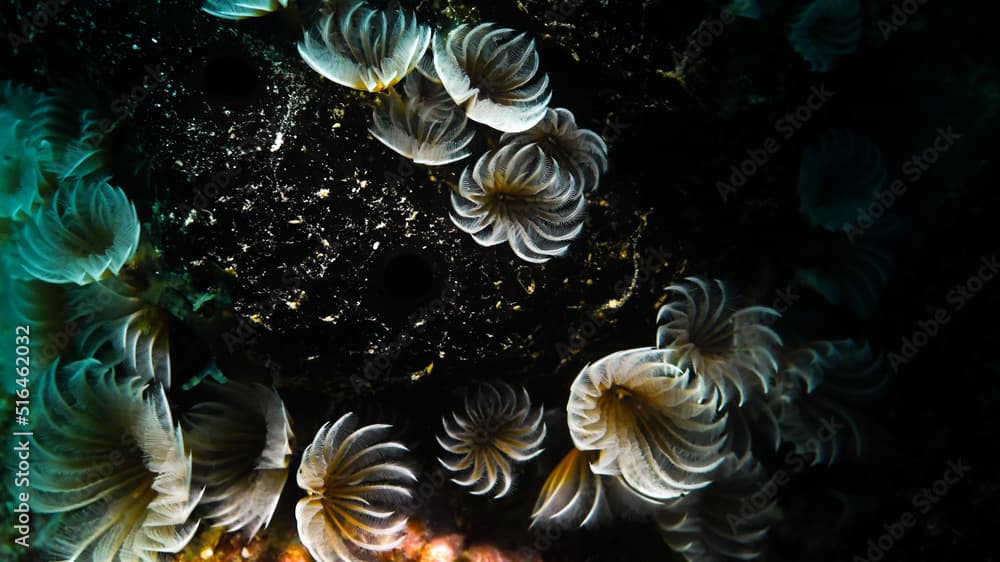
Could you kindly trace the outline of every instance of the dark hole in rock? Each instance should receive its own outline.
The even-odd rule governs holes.
[[[257,66],[243,54],[231,53],[217,56],[208,60],[204,68],[203,81],[204,89],[207,94],[227,99],[239,100],[253,97],[257,91],[259,80]]]
[[[428,257],[409,251],[402,251],[387,257],[381,269],[379,280],[380,284],[380,291],[383,297],[398,303],[414,304],[424,301],[432,295],[435,284],[434,264]]]

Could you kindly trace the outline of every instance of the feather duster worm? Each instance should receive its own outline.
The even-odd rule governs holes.
[[[517,392],[508,385],[482,385],[465,396],[465,414],[453,413],[450,420],[445,417],[443,424],[446,437],[437,437],[442,448],[456,457],[449,460],[438,459],[445,468],[461,476],[451,481],[462,486],[471,487],[471,494],[480,495],[495,492],[494,498],[502,498],[510,492],[515,479],[513,463],[530,460],[542,452],[540,446],[546,435],[546,426],[542,421],[542,407],[532,409],[526,389]]]
[[[586,202],[574,180],[561,172],[558,163],[549,157],[535,144],[520,146],[506,146],[483,155],[471,170],[467,168],[463,171],[457,191],[452,192],[452,221],[463,231],[472,235],[477,244],[490,247],[507,241],[518,257],[532,263],[542,263],[566,252],[572,239],[578,236],[583,227],[582,221]]]
[[[761,544],[773,521],[777,520],[777,508],[773,497],[760,507],[750,501],[751,496],[758,494],[767,479],[763,469],[750,454],[739,457],[730,454],[718,469],[710,486],[669,502],[656,520],[662,536],[672,550],[682,555],[689,562],[720,562],[731,559],[750,560],[760,556]]]
[[[782,392],[780,399],[784,407],[776,412],[783,442],[791,443],[797,453],[806,457],[814,464],[831,464],[838,458],[845,442],[853,441],[856,454],[862,455],[863,433],[858,422],[861,407],[873,402],[884,388],[888,379],[881,354],[875,353],[867,342],[861,345],[851,340],[817,342],[791,352],[783,363],[779,376]],[[831,433],[831,420],[848,430]]]
[[[456,104],[464,107],[470,119],[504,132],[520,132],[531,128],[545,117],[547,107],[552,95],[547,74],[538,75],[539,59],[534,42],[525,34],[490,23],[485,23],[472,27],[464,23],[445,35],[437,34],[433,42],[434,64],[444,86]]]
[[[363,1],[350,1],[335,7],[334,12],[325,16],[316,30],[307,32],[298,47],[300,55],[309,66],[328,79],[339,84],[359,90],[382,91],[396,84],[416,66],[427,49],[432,33],[430,28],[417,22],[415,14],[407,14],[399,6],[392,13],[367,7]]]
[[[812,72],[828,72],[840,58],[855,53],[858,48],[862,35],[864,19],[860,0],[815,0],[804,9],[797,20],[791,25],[790,40],[793,48],[810,66]]]
[[[31,135],[50,144],[53,152],[53,161],[48,170],[60,181],[85,178],[97,179],[106,176],[109,156],[102,143],[108,131],[97,112],[91,109],[81,108],[81,100],[89,100],[90,106],[98,103],[90,92],[81,87],[71,88],[67,87],[50,90],[41,96],[32,115]]]
[[[202,6],[202,10],[215,17],[232,20],[240,20],[263,16],[275,11],[280,7],[287,7],[289,0],[206,0]]]
[[[4,268],[0,266],[0,275],[4,275],[6,286],[0,288],[0,316],[4,321],[3,327],[25,325],[30,327],[32,348],[31,366],[36,372],[46,370],[51,363],[70,350],[72,338],[76,326],[71,324],[66,309],[67,299],[66,286],[50,284],[38,281],[21,281],[9,278]],[[4,350],[0,352],[0,357],[9,358],[8,365],[14,365],[13,347],[6,345]],[[14,379],[8,378],[3,387],[13,384]]]
[[[190,540],[199,524],[189,518],[202,493],[192,487],[191,459],[186,452],[180,428],[174,426],[162,386],[146,387],[138,377],[118,379],[113,368],[90,359],[57,369],[55,365],[39,378],[40,408],[33,413],[37,425],[34,432],[37,439],[32,448],[33,471],[32,486],[33,507],[40,512],[61,514],[53,540],[46,545],[58,559],[100,562],[159,561],[161,553],[178,553]]]
[[[24,220],[30,217],[50,191],[51,183],[45,172],[51,167],[54,160],[53,150],[50,143],[32,134],[32,114],[40,96],[29,88],[0,81],[0,219]]]
[[[103,181],[74,180],[59,187],[50,205],[37,211],[31,221],[26,221],[15,233],[11,250],[15,276],[24,279],[36,279],[53,283],[68,283],[87,284],[118,273],[133,257],[138,246],[140,227],[135,208],[123,191]]]
[[[806,147],[799,170],[798,187],[801,211],[813,225],[832,231],[846,230],[855,223],[859,214],[872,203],[879,192],[885,187],[887,175],[880,150],[867,138],[855,132],[846,130],[830,130]]]
[[[0,217],[26,221],[32,217],[36,209],[50,199],[58,181],[83,178],[97,173],[106,166],[106,154],[101,147],[103,135],[95,112],[78,108],[76,100],[84,94],[67,90],[57,90],[40,95],[29,88],[7,82],[0,82]]]
[[[71,321],[79,323],[80,328],[75,347],[79,356],[97,358],[110,362],[123,361],[123,367],[144,381],[156,381],[168,389],[171,384],[171,369],[169,345],[169,313],[154,303],[155,297],[125,276],[107,277],[98,283],[68,289],[68,313]]]
[[[297,475],[297,484],[309,494],[298,502],[296,509],[299,537],[314,558],[320,562],[359,561],[358,551],[388,551],[403,543],[407,516],[394,512],[391,506],[412,497],[407,483],[417,480],[412,471],[395,459],[408,450],[401,443],[382,441],[382,437],[390,426],[379,424],[364,426],[356,430],[350,412],[331,424],[325,424],[305,451]]]
[[[662,506],[662,502],[646,497],[632,489],[620,475],[612,476],[594,474],[590,467],[600,456],[596,451],[583,452],[573,448],[551,472],[543,485],[533,509],[532,526],[556,525],[560,527],[591,527],[607,521],[617,514],[648,514]]]
[[[758,384],[766,391],[777,368],[776,352],[781,343],[780,337],[766,324],[779,314],[774,310],[763,306],[735,307],[723,281],[690,277],[685,283],[673,284],[666,289],[672,298],[658,312],[657,347],[673,351],[672,357],[682,369],[689,368],[718,387],[721,397],[720,408],[729,402],[735,390],[742,405],[748,388]]]
[[[521,146],[534,142],[558,162],[562,170],[572,174],[578,186],[585,192],[591,192],[597,189],[601,174],[607,170],[608,162],[608,148],[603,139],[591,130],[578,128],[573,113],[563,108],[550,109],[546,111],[544,118],[532,128],[522,133],[505,133],[501,138],[500,145],[514,145]]]
[[[642,495],[658,500],[674,498],[710,483],[712,470],[723,461],[722,449],[725,439],[725,417],[718,417],[719,394],[698,377],[694,377],[670,363],[668,352],[651,348],[638,348],[614,353],[586,366],[572,383],[567,407],[569,431],[575,446],[582,451],[598,451],[598,458],[590,467],[595,473],[612,476],[621,475],[627,485]]]
[[[383,104],[373,111],[371,134],[388,147],[418,164],[431,165],[442,165],[462,160],[471,153],[467,148],[475,133],[467,127],[467,119],[464,113],[454,105],[441,85],[428,78],[421,72],[412,72],[403,81],[404,94],[400,95],[393,90]]]
[[[824,249],[826,253],[824,262],[797,270],[795,278],[797,282],[819,294],[832,305],[850,310],[859,318],[868,319],[877,311],[880,300],[895,266],[892,256],[882,247],[882,242],[874,239],[874,233],[868,233],[864,241],[857,243],[830,244]]]
[[[215,388],[221,400],[197,404],[182,420],[187,429],[185,435],[193,454],[195,482],[206,489],[202,502],[207,508],[206,516],[214,526],[225,527],[228,532],[241,531],[249,539],[270,522],[287,478],[293,436],[284,404],[276,392],[261,385],[245,385],[231,381]]]

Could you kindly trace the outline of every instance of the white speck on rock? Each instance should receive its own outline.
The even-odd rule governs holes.
[[[279,150],[283,143],[283,133],[279,131],[276,135],[274,142],[270,148],[270,152],[275,152]]]

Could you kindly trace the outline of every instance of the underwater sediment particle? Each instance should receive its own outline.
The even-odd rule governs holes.
[[[888,375],[881,354],[875,352],[867,342],[860,344],[851,339],[844,340],[814,342],[791,351],[782,363],[778,378],[785,407],[776,412],[782,442],[791,443],[797,453],[810,460],[813,465],[824,463],[830,466],[839,456],[846,442],[853,441],[856,454],[861,455],[865,437],[860,423],[861,409],[875,401],[888,383]],[[843,425],[847,430],[833,431],[830,427],[831,419]]]
[[[743,404],[749,387],[760,386],[766,393],[778,367],[777,352],[782,340],[768,325],[780,314],[771,308],[760,306],[738,307],[723,281],[716,279],[706,280],[690,276],[684,282],[671,284],[666,290],[671,299],[658,311],[657,347],[671,351],[670,358],[682,369],[690,369],[716,386],[720,393],[720,408],[732,400],[734,390],[738,398],[738,403]]]
[[[34,412],[36,441],[32,448],[32,506],[41,513],[59,513],[58,529],[45,546],[59,559],[99,562],[158,561],[161,553],[177,553],[190,541],[199,524],[189,518],[203,492],[192,487],[192,468],[180,428],[174,425],[162,385],[146,386],[138,377],[116,378],[115,368],[91,359],[75,362],[59,368],[57,362],[40,377],[38,391],[41,406]]]
[[[248,540],[269,523],[287,479],[293,436],[288,415],[280,396],[274,390],[258,384],[248,385],[231,381],[212,387],[220,399],[196,404],[182,419],[187,441],[192,451],[195,483],[205,488],[202,504],[207,507],[206,516],[213,526],[224,527],[228,532],[241,531]]]
[[[448,470],[460,474],[451,481],[470,489],[470,493],[477,495],[492,493],[494,498],[504,497],[510,492],[515,479],[514,464],[530,460],[543,452],[540,446],[546,436],[546,426],[542,419],[542,407],[532,409],[529,395],[523,387],[519,393],[507,384],[493,385],[485,384],[466,394],[464,413],[453,412],[450,419],[443,418],[445,437],[437,437],[441,447],[450,454],[448,460],[439,458],[439,462]]]
[[[578,128],[573,113],[563,108],[549,108],[540,122],[530,129],[522,133],[505,133],[500,140],[501,145],[514,145],[519,146],[531,143],[536,143],[559,163],[562,170],[572,174],[578,186],[585,192],[591,192],[597,189],[600,177],[608,168],[608,148],[603,139],[592,130]]]
[[[472,154],[467,148],[476,133],[467,127],[467,116],[455,106],[441,85],[427,78],[420,72],[411,72],[403,81],[403,96],[392,89],[380,107],[374,108],[372,116],[371,134],[388,147],[418,164],[429,165],[443,165],[461,160]]]
[[[778,517],[776,502],[772,496],[762,507],[750,502],[751,495],[759,494],[767,479],[765,472],[749,453],[739,457],[730,454],[718,468],[711,485],[669,502],[655,520],[665,542],[689,562],[713,562],[733,559],[750,560],[760,557],[762,543],[771,525]]]
[[[652,348],[637,348],[614,353],[586,366],[572,383],[567,407],[569,431],[575,446],[582,451],[598,451],[597,460],[590,465],[594,473],[611,476],[621,475],[626,484],[638,493],[656,500],[671,499],[711,483],[711,473],[723,460],[726,418],[718,415],[719,393],[701,377],[694,376],[670,363],[668,352]]]
[[[372,91],[382,91],[396,84],[416,66],[426,51],[433,31],[427,26],[418,23],[414,13],[407,14],[400,6],[390,12],[370,8],[362,1],[347,1],[335,6],[333,12],[323,17],[316,29],[305,33],[303,41],[298,44],[299,54],[309,66],[329,80],[354,89]]]
[[[617,514],[647,513],[662,506],[662,502],[644,496],[632,490],[620,475],[614,476],[598,475],[591,470],[590,465],[597,460],[599,453],[592,451],[584,452],[573,447],[550,473],[542,487],[532,512],[532,526],[589,527],[602,523]]]
[[[462,174],[457,191],[452,192],[452,220],[459,229],[472,235],[477,244],[487,247],[507,242],[518,257],[528,262],[542,263],[567,251],[571,241],[581,233],[586,202],[572,177],[562,173],[557,162],[545,154],[537,144],[506,146],[485,153],[471,170],[467,167]]]
[[[105,362],[123,362],[122,367],[131,375],[136,375],[144,382],[156,381],[169,390],[171,383],[171,369],[169,335],[169,313],[155,303],[155,295],[135,284],[130,275],[123,274],[80,287],[70,287],[67,291],[67,311],[70,321],[80,323],[79,332],[75,340],[75,350],[80,357],[99,358]]]
[[[297,476],[297,484],[309,494],[296,505],[296,517],[300,539],[314,558],[320,562],[361,561],[363,551],[384,552],[399,546],[405,538],[406,516],[393,510],[394,506],[407,500],[412,496],[409,484],[417,480],[414,473],[397,459],[409,450],[400,443],[382,440],[390,426],[381,423],[357,428],[352,414],[348,413],[333,423],[325,423],[304,452]]]
[[[239,20],[263,16],[275,11],[280,7],[287,7],[289,0],[206,0],[201,9],[211,15],[224,19]]]
[[[467,24],[460,25],[446,34],[436,34],[433,43],[434,64],[444,86],[456,104],[462,106],[472,120],[505,132],[520,132],[531,128],[544,118],[552,94],[547,73],[538,74],[539,60],[534,41],[525,34],[490,23],[484,23],[473,27]]]
[[[793,48],[810,66],[812,72],[828,72],[834,66],[838,59],[856,52],[862,36],[864,17],[860,0],[815,0],[804,9],[791,27],[790,40]]]
[[[878,194],[886,185],[887,174],[880,149],[869,138],[850,130],[834,129],[825,132],[807,146],[804,151],[798,177],[798,189],[801,211],[809,220],[811,224],[833,232],[846,230],[853,227],[860,214],[873,202]]]
[[[138,246],[140,227],[135,207],[122,190],[112,186],[103,180],[87,180],[77,179],[62,183],[48,206],[38,209],[31,220],[20,222],[13,235],[9,256],[12,266],[12,275],[21,279],[36,279],[53,283],[75,283],[82,285],[116,274],[132,259]]]

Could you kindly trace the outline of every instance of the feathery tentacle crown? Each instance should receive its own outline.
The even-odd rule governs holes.
[[[213,16],[225,19],[240,20],[263,16],[275,11],[280,7],[287,7],[289,0],[205,0],[202,10]]]
[[[155,298],[131,279],[120,275],[81,287],[72,287],[68,292],[67,310],[70,320],[82,324],[75,342],[76,351],[80,357],[98,358],[106,362],[122,362],[128,373],[138,375],[144,382],[155,381],[169,389],[171,385],[171,370],[169,336],[169,313],[150,300]]]
[[[799,170],[798,185],[801,212],[809,219],[810,223],[830,231],[846,230],[854,224],[860,211],[868,207],[885,185],[887,174],[879,148],[865,136],[849,130],[835,129],[828,131],[806,147]]]
[[[92,111],[81,111],[75,104],[76,93],[60,90],[39,94],[27,87],[7,82],[0,82],[0,219],[31,220],[37,209],[48,202],[59,181],[81,179],[99,172],[105,165],[106,155],[100,145],[104,134],[98,130],[96,114]]]
[[[65,290],[67,286],[55,285],[38,281],[22,281],[11,279],[7,271],[7,267],[0,259],[0,319],[3,329],[13,330],[12,326],[25,325],[30,326],[32,345],[35,351],[31,355],[31,367],[37,372],[45,371],[51,363],[69,350],[72,342],[66,337],[71,320],[66,309],[67,296]],[[10,346],[0,349],[0,360],[10,365],[15,365],[15,349]],[[0,390],[14,391],[15,379],[9,378],[0,385]]]
[[[0,82],[0,219],[25,219],[31,216],[36,206],[41,204],[46,193],[51,187],[50,179],[46,174],[54,159],[53,150],[50,143],[31,134],[33,126],[32,114],[40,96],[29,88],[7,82]]]
[[[505,133],[500,140],[501,145],[521,145],[536,143],[559,163],[561,169],[571,174],[579,187],[585,192],[591,192],[597,189],[601,174],[607,170],[608,162],[608,148],[603,139],[592,130],[578,128],[573,113],[563,108],[551,108],[546,111],[544,118],[532,128],[522,133]]]
[[[230,381],[215,388],[221,400],[199,403],[183,418],[188,443],[193,453],[195,482],[206,490],[202,504],[208,507],[206,516],[214,526],[225,527],[228,532],[241,531],[249,539],[270,522],[287,478],[293,436],[285,406],[276,391],[258,384],[248,385]]]
[[[11,250],[16,266],[11,274],[22,279],[37,279],[53,283],[68,283],[87,284],[118,273],[123,266],[132,259],[138,246],[140,227],[135,208],[123,191],[103,181],[78,180],[61,184],[50,204],[38,210],[31,221],[19,222],[13,237]]]
[[[33,506],[42,513],[62,513],[58,531],[49,545],[52,554],[62,559],[99,562],[152,561],[160,560],[159,553],[178,553],[192,538],[199,524],[189,519],[202,494],[201,490],[192,489],[191,460],[185,450],[181,429],[174,425],[162,386],[147,387],[136,377],[117,379],[113,368],[92,360],[83,360],[58,369],[56,364],[40,378],[41,407],[36,415],[36,442],[33,446]]]
[[[470,171],[469,167],[463,171],[457,191],[452,192],[452,220],[459,229],[472,235],[475,241],[482,246],[491,246],[506,242],[520,258],[533,263],[541,263],[566,252],[570,243],[582,231],[582,220],[586,202],[574,180],[561,172],[558,164],[534,143],[522,146],[505,146],[484,154]]]
[[[691,368],[698,376],[703,377],[719,388],[721,399],[718,406],[723,406],[731,400],[734,390],[738,396],[738,403],[743,404],[749,386],[760,385],[766,393],[778,367],[776,353],[782,339],[766,324],[779,314],[774,310],[764,306],[735,307],[723,282],[716,279],[708,280],[692,277],[682,283],[669,285],[666,290],[673,296],[658,312],[657,347],[672,351],[672,357],[682,369]]]
[[[841,57],[855,53],[858,48],[862,35],[864,19],[860,0],[815,0],[806,7],[791,27],[790,40],[794,49],[809,65],[812,72],[828,72]]]
[[[694,377],[669,362],[668,352],[651,348],[639,348],[614,353],[586,366],[572,383],[567,407],[569,431],[575,446],[582,451],[596,451],[600,454],[591,467],[594,473],[612,476],[621,475],[626,483],[638,493],[657,500],[670,499],[711,483],[711,471],[723,461],[722,449],[725,439],[725,416],[718,416],[719,394],[700,378]]]
[[[767,477],[761,465],[748,453],[740,457],[728,455],[725,462],[717,469],[712,485],[671,501],[657,517],[656,523],[665,542],[689,562],[721,561],[730,559],[749,560],[757,558],[761,552],[761,544],[777,514],[776,502],[772,497],[762,507],[750,502],[750,497],[759,493]]]
[[[504,132],[520,132],[530,129],[543,118],[552,95],[547,74],[538,75],[539,59],[533,40],[525,34],[490,23],[484,23],[473,27],[465,23],[445,34],[436,34],[433,43],[434,64],[444,86],[454,101],[465,109],[470,119]]]
[[[456,106],[440,84],[420,71],[410,73],[403,81],[403,95],[391,89],[387,99],[383,100],[383,104],[373,110],[371,134],[392,150],[418,164],[431,165],[444,165],[464,159],[472,153],[467,148],[476,133],[467,127],[467,119],[463,111]]]
[[[783,363],[779,378],[782,390],[781,403],[785,406],[776,412],[782,440],[793,445],[797,453],[809,459],[813,465],[823,463],[830,465],[837,459],[845,443],[852,440],[858,455],[862,454],[863,434],[859,422],[860,408],[876,399],[889,380],[881,354],[874,352],[867,342],[860,345],[853,340],[817,341],[791,352]],[[827,433],[832,433],[828,439],[818,439]],[[837,428],[841,424],[846,430]]]
[[[349,412],[332,424],[324,424],[304,453],[297,475],[297,484],[309,494],[295,506],[299,537],[312,556],[319,562],[359,561],[358,551],[386,551],[397,547],[403,540],[407,517],[394,511],[393,505],[411,498],[408,484],[416,480],[412,470],[395,460],[408,450],[403,444],[381,440],[390,426],[381,423],[357,428]]]
[[[400,81],[416,66],[427,49],[432,33],[430,28],[417,22],[415,13],[406,14],[400,6],[391,12],[370,8],[362,0],[343,2],[321,20],[317,29],[306,32],[303,40],[298,46],[299,53],[307,64],[329,80],[351,88],[375,92],[385,90]]]
[[[465,396],[465,414],[453,413],[450,419],[442,419],[446,437],[437,437],[442,448],[455,457],[448,460],[438,459],[445,468],[460,475],[451,481],[471,489],[470,493],[478,495],[495,492],[494,498],[502,498],[510,492],[515,479],[513,464],[530,460],[542,452],[540,446],[546,435],[546,427],[542,419],[542,407],[532,409],[529,396],[523,387],[519,393],[507,384],[496,385],[482,385]]]
[[[645,496],[632,489],[620,475],[612,476],[595,474],[590,467],[597,461],[600,453],[593,451],[582,452],[574,447],[551,472],[543,485],[533,509],[531,526],[557,525],[562,528],[574,526],[585,527],[597,526],[616,515],[647,514],[658,510],[663,504],[659,501]]]

